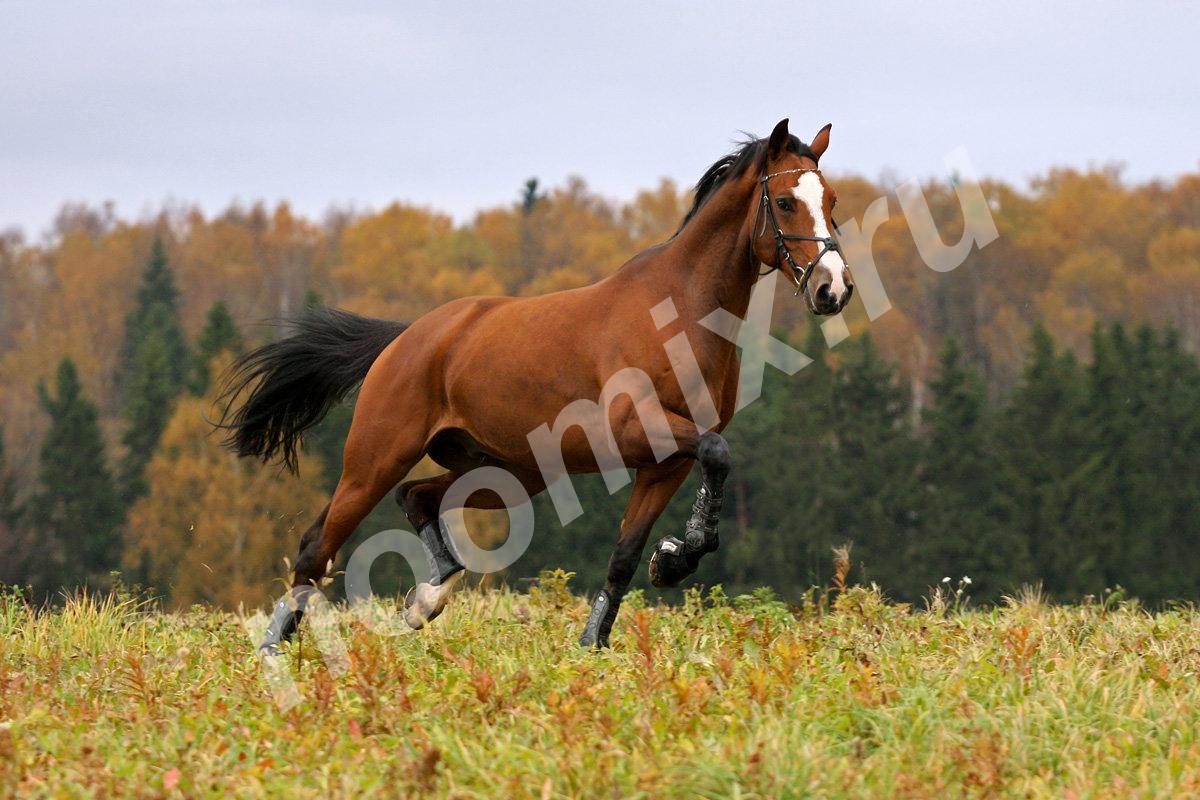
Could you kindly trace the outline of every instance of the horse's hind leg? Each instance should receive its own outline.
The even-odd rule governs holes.
[[[440,615],[448,601],[450,594],[465,568],[454,548],[451,538],[440,519],[440,504],[443,496],[460,474],[452,472],[430,478],[406,482],[396,490],[396,500],[419,535],[428,560],[431,574],[430,581],[416,584],[405,596],[405,621],[414,631]]]
[[[429,583],[433,586],[440,586],[464,569],[449,536],[439,519],[441,499],[461,473],[450,472],[437,476],[405,482],[396,490],[396,501],[404,512],[410,523],[419,534],[429,562],[432,577]]]
[[[372,509],[415,464],[420,456],[420,444],[383,448],[352,428],[346,447],[343,474],[328,506],[302,537],[299,556],[295,565],[292,591],[276,605],[259,652],[269,655],[277,654],[279,644],[290,639],[295,632],[303,616],[305,606],[342,546]],[[408,439],[412,442],[420,442],[414,430]]]
[[[671,460],[663,464],[639,469],[621,525],[617,546],[611,557],[605,587],[595,598],[592,610],[579,643],[586,647],[607,647],[609,635],[621,603],[639,563],[651,528],[691,469],[690,461]]]
[[[405,620],[412,629],[419,629],[439,615],[447,603],[454,585],[465,569],[455,550],[450,536],[440,518],[442,501],[447,491],[464,474],[456,470],[433,477],[405,482],[397,489],[396,500],[419,535],[429,561],[432,578],[428,583],[418,583],[405,597]],[[482,509],[500,509],[505,507],[500,497],[489,490],[472,493],[467,499],[467,507]],[[530,498],[544,489],[544,483],[539,476],[521,471],[513,471]]]
[[[260,651],[272,655],[278,652],[278,644],[291,639],[294,634],[303,615],[303,608],[306,604],[308,597],[307,591],[293,591],[276,605],[263,642],[260,646]],[[299,548],[300,556],[320,538],[331,504],[327,504],[318,517],[302,536]]]
[[[718,521],[723,502],[723,487],[732,463],[729,446],[720,434],[711,431],[700,435],[696,441],[694,456],[701,465],[701,482],[690,518],[686,524],[683,540],[670,536],[665,537],[656,544],[650,560],[649,571],[652,584],[657,587],[674,587],[695,571],[702,556],[719,548]]]

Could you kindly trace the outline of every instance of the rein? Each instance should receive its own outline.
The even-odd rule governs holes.
[[[761,230],[756,234],[756,238],[766,234],[768,220],[774,231],[778,263],[762,274],[766,274],[775,269],[780,269],[785,262],[790,267],[797,282],[797,296],[806,289],[813,269],[828,252],[841,252],[838,243],[832,236],[828,237],[808,236],[784,233],[778,223],[767,187],[769,179],[787,174],[811,172],[819,172],[819,169],[795,168],[768,174],[758,180],[762,187],[761,199],[753,227],[758,228],[758,219],[763,217]],[[802,267],[796,263],[786,242],[790,240],[812,241],[821,243],[822,247],[815,257]],[[806,294],[810,307],[813,301]],[[834,220],[834,229],[838,227]]]

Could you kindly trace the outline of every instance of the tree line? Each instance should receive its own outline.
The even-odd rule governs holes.
[[[1072,352],[1058,349],[1044,327],[1034,326],[1024,368],[1012,393],[990,401],[981,372],[952,337],[945,341],[924,407],[917,414],[892,365],[880,356],[869,333],[826,352],[814,335],[805,350],[815,361],[795,376],[769,375],[762,398],[739,413],[727,431],[736,464],[727,487],[721,549],[703,562],[698,578],[739,592],[765,585],[791,599],[831,580],[834,548],[849,543],[858,580],[876,582],[893,598],[916,603],[947,577],[954,586],[967,577],[972,598],[992,602],[1038,584],[1051,600],[1076,601],[1118,590],[1151,603],[1200,598],[1200,487],[1193,471],[1200,449],[1200,361],[1182,348],[1178,330],[1142,324],[1131,332],[1120,324],[1096,326],[1091,338],[1092,361],[1082,365]],[[540,502],[537,534],[544,538],[519,567],[525,575],[562,564],[578,572],[577,582],[599,589],[622,510],[597,477],[577,480],[586,514],[563,528],[546,502]],[[654,537],[682,531],[696,486],[694,475],[656,526]]]
[[[1197,597],[1199,568],[1190,556],[1196,498],[1184,466],[1195,458],[1200,291],[1200,175],[1129,187],[1115,170],[1052,172],[1024,193],[995,182],[984,186],[1002,237],[950,275],[923,268],[902,224],[891,220],[875,236],[875,254],[894,308],[874,323],[850,310],[851,338],[828,351],[799,304],[779,303],[778,332],[815,360],[795,377],[769,373],[763,398],[742,412],[728,431],[737,461],[725,512],[723,549],[706,560],[700,578],[741,589],[768,584],[790,598],[827,577],[831,547],[850,540],[859,575],[901,599],[916,599],[941,578],[971,576],[974,596],[987,600],[1039,580],[1054,598],[1073,599],[1120,586],[1149,601]],[[575,179],[547,192],[531,180],[517,201],[459,225],[429,209],[398,204],[372,214],[333,213],[320,225],[294,216],[288,208],[236,207],[210,220],[193,209],[170,209],[140,224],[118,220],[109,209],[65,208],[48,240],[33,246],[13,232],[0,237],[0,578],[52,598],[61,586],[103,585],[111,572],[155,587],[176,604],[263,602],[302,530],[335,484],[351,406],[339,407],[308,440],[299,478],[238,460],[219,448],[210,427],[215,375],[232,356],[287,329],[257,322],[286,316],[322,299],[360,312],[409,319],[450,298],[477,292],[535,293],[578,285],[603,276],[636,250],[671,235],[688,201],[669,181],[623,205],[596,196]],[[622,507],[597,478],[577,478],[587,514],[563,530],[541,497],[533,549],[506,576],[516,581],[548,565],[574,570],[585,588],[600,586]],[[953,241],[960,220],[951,188],[929,183],[925,191],[944,238]],[[846,214],[862,210],[884,187],[852,177],[835,181]],[[656,528],[655,536],[680,530],[692,489],[689,483]],[[482,512],[468,517],[484,539],[503,535],[503,518]],[[402,524],[398,511],[385,503],[359,534]],[[399,573],[394,564],[381,567],[385,585]]]

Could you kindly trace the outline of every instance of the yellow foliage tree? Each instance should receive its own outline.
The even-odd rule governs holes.
[[[302,455],[299,476],[242,459],[219,446],[219,438],[205,418],[212,414],[213,396],[181,399],[148,468],[149,492],[131,508],[127,523],[125,566],[130,573],[141,576],[179,608],[201,601],[230,609],[268,604],[283,588],[275,579],[285,577],[282,555],[294,553],[300,535],[328,501],[319,485],[320,468],[314,459]]]
[[[433,307],[460,296],[502,293],[504,284],[490,270],[472,262],[462,241],[456,241],[454,225],[448,216],[414,206],[394,204],[383,211],[355,221],[342,234],[341,257],[332,274],[342,289],[342,305],[357,312],[385,318],[411,320]]]
[[[1150,319],[1158,316],[1169,320],[1180,330],[1185,344],[1193,349],[1200,349],[1200,228],[1193,227],[1178,229],[1162,234],[1150,243],[1148,250],[1149,276],[1141,286],[1145,289],[1146,315]]]

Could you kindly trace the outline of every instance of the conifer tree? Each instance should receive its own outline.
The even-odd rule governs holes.
[[[820,551],[829,536],[826,526],[817,524],[816,513],[820,507],[814,496],[820,485],[810,479],[829,470],[832,375],[826,360],[827,347],[816,324],[809,327],[800,351],[813,360],[793,376],[769,368],[764,375],[761,397],[738,413],[726,432],[736,463],[729,480],[723,527],[723,549],[717,553],[735,592],[768,582],[785,596],[796,597],[820,578],[828,560]]]
[[[30,560],[30,580],[42,593],[86,583],[102,585],[110,571],[119,564],[121,508],[107,462],[95,405],[85,396],[73,361],[64,357],[58,369],[55,393],[51,395],[43,381],[38,387],[41,406],[52,419],[41,450],[38,492],[30,503],[30,519],[37,530],[36,547]]]
[[[1200,445],[1195,409],[1200,399],[1200,379],[1195,359],[1181,351],[1176,333],[1161,333],[1142,325],[1131,338],[1119,324],[1093,334],[1094,360],[1089,370],[1088,425],[1089,469],[1067,525],[1089,537],[1099,565],[1103,588],[1123,587],[1131,594],[1150,603],[1193,594],[1200,580],[1194,544],[1198,526],[1195,520],[1198,495],[1192,477]]]
[[[23,582],[25,578],[25,564],[27,543],[22,524],[23,510],[18,500],[15,477],[12,473],[6,460],[4,430],[0,425],[0,583],[15,584]]]
[[[1172,326],[1158,333],[1155,359],[1146,361],[1149,370],[1143,381],[1147,391],[1147,414],[1153,421],[1145,435],[1139,439],[1144,469],[1138,480],[1143,488],[1139,503],[1151,508],[1162,538],[1148,555],[1144,550],[1135,550],[1135,558],[1144,559],[1149,569],[1144,573],[1156,579],[1156,600],[1200,597],[1200,553],[1195,545],[1200,538],[1200,481],[1195,480],[1195,471],[1200,459],[1200,366],[1195,356],[1184,350],[1180,332]],[[1148,540],[1137,536],[1134,530],[1134,540],[1144,548]],[[1154,332],[1148,325],[1140,333]]]
[[[127,449],[119,467],[121,498],[127,504],[145,492],[144,470],[173,411],[174,401],[184,387],[192,367],[178,316],[178,294],[162,240],[156,237],[137,294],[136,306],[127,318],[123,355],[122,382],[126,428],[122,441]]]
[[[1024,542],[1032,564],[1028,582],[1040,581],[1047,596],[1064,601],[1077,600],[1102,582],[1094,548],[1090,546],[1088,536],[1070,530],[1069,514],[1089,469],[1087,444],[1090,436],[1085,410],[1086,390],[1083,373],[1070,351],[1059,355],[1047,330],[1039,324],[1032,329],[1029,354],[1021,380],[999,417],[995,442],[998,470],[994,483],[1000,518]]]
[[[1005,526],[991,488],[999,467],[994,453],[994,434],[981,375],[963,363],[962,353],[955,339],[947,339],[940,357],[940,373],[932,383],[932,402],[923,414],[926,436],[922,482],[922,557],[939,574],[957,579],[972,577],[974,597],[993,601],[998,600],[1002,591],[1011,591],[1032,578],[1025,541]]]
[[[831,547],[853,542],[852,556],[860,581],[876,581],[894,596],[911,601],[929,585],[928,566],[914,550],[913,534],[918,500],[914,482],[918,452],[912,434],[906,393],[897,382],[894,368],[879,356],[869,335],[865,334],[847,345],[834,376],[827,420],[823,423],[831,434],[827,467],[814,469],[800,486],[811,487],[809,506],[797,505],[795,525],[800,528],[811,518],[823,521],[824,539],[812,543],[814,562],[821,566],[821,578],[827,583],[831,569]]]
[[[224,301],[219,299],[210,308],[207,314],[206,323],[197,340],[193,360],[193,371],[190,387],[194,395],[203,396],[207,391],[211,383],[210,366],[212,359],[222,352],[240,354],[244,348],[244,340]]]
[[[143,271],[141,283],[137,291],[135,307],[126,318],[121,362],[123,383],[132,373],[142,343],[156,332],[160,337],[171,368],[170,375],[173,386],[181,387],[185,384],[189,364],[186,342],[178,315],[179,295],[167,257],[164,242],[157,236],[153,242],[150,256]]]
[[[127,388],[127,402],[124,410],[127,426],[122,438],[126,453],[119,466],[119,479],[122,500],[127,504],[143,494],[146,488],[144,469],[151,458],[172,411],[177,394],[176,388],[169,379],[172,367],[168,359],[166,346],[157,332],[144,340],[140,345]]]
[[[1081,466],[1078,478],[1079,494],[1067,522],[1068,529],[1084,537],[1097,567],[1093,579],[1097,582],[1086,589],[1088,593],[1096,594],[1128,581],[1122,570],[1127,564],[1127,533],[1138,512],[1129,505],[1128,485],[1132,437],[1138,436],[1139,422],[1134,413],[1138,390],[1131,373],[1134,352],[1123,326],[1115,324],[1106,330],[1098,325],[1092,334],[1092,361],[1087,370],[1087,399],[1083,414],[1086,424],[1087,436],[1084,446],[1089,456]]]

